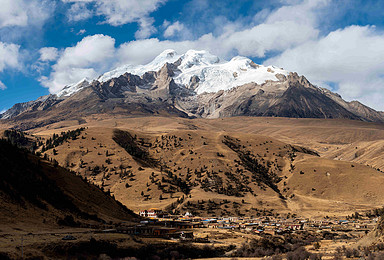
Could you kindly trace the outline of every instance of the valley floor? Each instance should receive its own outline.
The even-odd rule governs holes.
[[[186,257],[199,258],[219,256],[226,258],[209,258],[213,259],[227,259],[231,257],[241,259],[261,259],[262,255],[268,256],[279,253],[283,256],[301,246],[305,247],[306,252],[317,255],[322,255],[323,259],[334,259],[335,254],[353,247],[367,231],[371,230],[373,226],[363,229],[359,227],[368,221],[352,221],[345,224],[339,224],[330,225],[330,220],[316,221],[310,221],[299,230],[279,229],[285,232],[276,233],[279,227],[273,226],[278,223],[272,220],[263,232],[244,226],[237,225],[240,221],[233,222],[230,228],[208,225],[192,229],[180,229],[180,232],[193,233],[193,238],[187,239],[170,239],[169,234],[158,235],[140,234],[130,234],[122,233],[122,229],[107,225],[101,229],[90,229],[65,227],[40,230],[40,231],[21,226],[13,229],[5,227],[0,233],[0,255],[11,259],[44,257],[44,259],[69,259],[81,257],[85,259],[99,258],[110,259],[107,257],[137,257],[141,259],[156,255],[168,258],[184,255]],[[270,241],[263,246],[259,246],[259,251],[248,250],[248,244],[252,245],[255,241]],[[166,229],[161,223],[151,224],[152,229]],[[281,248],[286,248],[287,252],[270,251],[272,247]],[[135,227],[137,233],[145,225],[139,224]],[[253,254],[261,257],[248,257]],[[280,220],[284,222],[293,220]]]

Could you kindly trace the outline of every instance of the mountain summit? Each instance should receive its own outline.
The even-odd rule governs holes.
[[[248,58],[237,56],[228,61],[222,60],[206,51],[190,50],[180,55],[173,50],[166,50],[149,63],[145,65],[125,65],[104,74],[95,79],[84,79],[77,83],[64,87],[60,92],[25,103],[17,104],[0,116],[2,119],[6,119],[23,124],[21,128],[26,129],[68,119],[80,119],[85,116],[96,114],[120,114],[132,116],[156,115],[190,117],[212,118],[238,116],[269,116],[303,118],[342,118],[378,122],[384,122],[384,114],[365,106],[357,101],[349,102],[344,101],[339,95],[313,85],[303,76],[272,66],[258,65]]]
[[[205,92],[211,93],[223,90],[228,90],[234,87],[243,85],[252,82],[259,84],[265,83],[268,80],[277,81],[276,74],[288,75],[288,72],[272,66],[267,67],[255,64],[253,61],[245,57],[238,56],[228,61],[223,61],[218,57],[206,51],[189,50],[185,54],[179,55],[173,50],[165,50],[151,62],[145,65],[125,65],[106,73],[94,80],[101,82],[106,82],[114,78],[117,78],[126,73],[136,75],[141,77],[145,74],[152,71],[158,71],[167,63],[174,65],[174,73],[173,78],[176,84],[186,87],[190,86],[192,81],[199,79],[198,84],[194,84],[193,89],[197,94],[201,94]],[[68,86],[58,93],[57,96],[66,96],[78,91],[83,83],[91,80],[85,79],[76,84]]]

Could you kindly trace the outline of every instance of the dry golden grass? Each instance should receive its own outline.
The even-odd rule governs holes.
[[[173,169],[179,167],[175,173],[185,175],[185,169],[198,169],[204,165],[210,170],[235,170],[237,154],[222,143],[223,135],[229,135],[240,139],[243,145],[247,145],[252,153],[259,154],[267,160],[272,161],[278,159],[282,169],[278,174],[284,179],[279,184],[280,190],[288,189],[283,195],[289,198],[284,202],[270,189],[262,190],[256,186],[252,186],[257,196],[247,194],[241,198],[205,191],[198,187],[193,188],[188,200],[192,202],[203,199],[208,200],[227,200],[240,203],[243,198],[246,203],[240,207],[243,213],[250,214],[251,208],[268,209],[275,209],[281,212],[292,212],[308,216],[340,215],[381,206],[384,202],[384,194],[380,186],[384,184],[384,175],[378,171],[363,164],[368,164],[376,168],[384,167],[384,158],[381,151],[384,140],[384,125],[346,120],[270,118],[260,118],[240,117],[217,119],[193,119],[150,117],[136,118],[112,117],[105,115],[95,115],[86,119],[87,123],[80,125],[72,121],[56,123],[39,129],[32,129],[30,133],[47,138],[53,134],[82,127],[88,128],[82,135],[85,139],[72,140],[56,148],[59,154],[53,157],[63,166],[76,165],[69,168],[87,176],[91,182],[111,190],[115,197],[134,211],[151,208],[164,208],[182,196],[181,192],[174,193],[173,198],[152,186],[147,187],[151,174],[162,176],[159,169],[146,167],[141,171],[137,170],[142,166],[112,139],[114,129],[126,130],[143,138],[149,142],[153,142],[162,136],[176,136],[185,140],[182,148],[164,149],[150,149],[151,156],[160,159]],[[321,158],[310,155],[299,154],[294,162],[295,170],[291,174],[289,160],[272,155],[277,153],[287,144],[297,145],[309,148],[319,153]],[[86,170],[97,165],[108,167],[108,173],[91,176]],[[119,166],[129,167],[135,176],[121,178]],[[264,147],[258,145],[268,140],[274,141],[268,145],[268,155]],[[142,191],[153,199],[145,201],[141,195]],[[84,168],[80,168],[80,159],[86,163]],[[218,152],[225,156],[221,158],[216,157]],[[133,187],[125,188],[126,182]],[[193,155],[188,154],[188,150],[193,150]],[[228,212],[234,213],[232,206]],[[106,159],[110,159],[111,163],[107,164]],[[51,149],[48,153],[53,158]],[[161,194],[165,199],[159,200]],[[110,155],[106,157],[107,149]]]

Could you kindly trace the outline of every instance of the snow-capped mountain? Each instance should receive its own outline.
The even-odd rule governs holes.
[[[188,51],[181,59],[181,63],[178,67],[181,72],[175,77],[175,82],[181,85],[188,86],[190,83],[192,78],[196,77],[200,80],[194,89],[198,95],[205,92],[212,93],[222,90],[226,90],[249,83],[253,83],[260,84],[264,83],[268,80],[274,81],[278,81],[277,74],[287,75],[289,72],[273,67],[267,67],[255,64],[254,62],[247,58],[243,57],[235,57],[227,62],[220,62],[218,58],[214,56],[204,59],[207,55],[206,52],[194,52]]]
[[[260,84],[264,83],[268,80],[277,81],[276,74],[288,75],[289,72],[282,69],[271,66],[266,67],[262,65],[258,65],[248,58],[239,56],[233,58],[229,61],[223,61],[218,57],[206,51],[189,50],[185,54],[179,55],[173,50],[165,50],[151,62],[145,65],[125,65],[106,73],[95,79],[100,82],[104,82],[120,76],[126,73],[141,76],[148,72],[160,70],[166,63],[173,64],[177,67],[173,78],[175,83],[185,87],[190,85],[193,80],[197,78],[199,79],[193,90],[198,94],[216,92],[222,90],[226,90],[249,83],[255,83]],[[92,80],[84,79],[78,83],[66,87],[56,95],[59,96],[68,96],[78,91],[82,88],[86,86],[85,82],[89,83]]]
[[[338,95],[328,90],[313,85],[304,77],[273,66],[258,65],[246,57],[235,57],[228,61],[222,60],[206,51],[190,50],[180,55],[173,50],[166,50],[149,63],[145,65],[126,65],[106,73],[95,79],[84,79],[79,82],[65,87],[55,95],[50,95],[28,103],[17,104],[0,116],[1,118],[17,121],[23,121],[23,128],[30,128],[35,126],[62,120],[73,119],[83,120],[84,116],[95,114],[120,114],[132,116],[160,115],[172,116],[212,118],[236,116],[272,116],[295,117],[330,118],[344,118],[368,121],[384,122],[384,116],[382,112],[378,112],[357,102],[346,102]]]

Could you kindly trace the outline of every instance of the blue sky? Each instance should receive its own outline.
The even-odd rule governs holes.
[[[0,0],[0,104],[0,112],[19,102],[26,102],[59,90],[66,85],[80,81],[85,77],[93,78],[122,64],[142,64],[150,61],[165,49],[174,49],[180,53],[190,49],[205,49],[225,60],[237,55],[247,56],[258,63],[278,66],[304,75],[316,85],[329,88],[341,94],[346,100],[358,100],[378,110],[384,110],[384,35],[384,1],[376,0],[244,0],[230,1],[220,0],[17,0]]]

